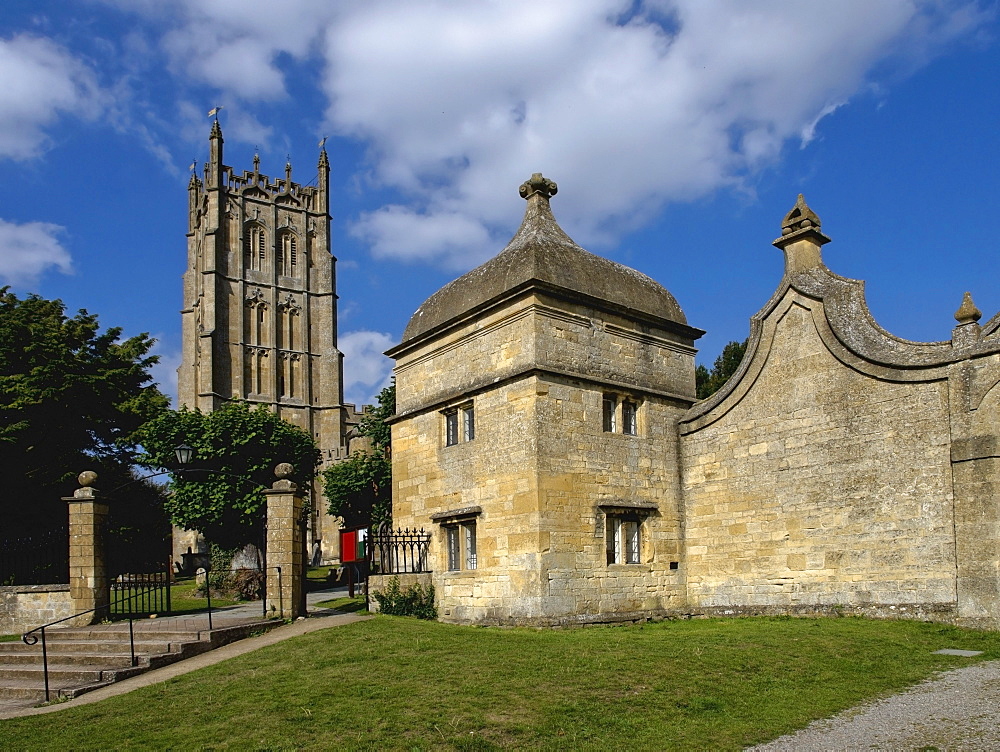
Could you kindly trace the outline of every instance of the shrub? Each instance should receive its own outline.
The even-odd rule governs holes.
[[[390,615],[407,616],[412,616],[419,619],[432,620],[437,619],[437,610],[434,604],[434,588],[432,584],[426,590],[419,584],[412,585],[405,590],[401,590],[398,577],[392,577],[384,591],[373,591],[372,595],[379,604],[381,613]]]

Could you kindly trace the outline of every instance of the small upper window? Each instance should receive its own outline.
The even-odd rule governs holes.
[[[460,407],[451,408],[443,412],[445,423],[445,446],[452,446],[462,442],[472,441],[475,437],[475,420],[474,407],[471,402]]]
[[[613,433],[620,433],[634,436],[638,435],[638,421],[639,403],[629,398],[621,398],[613,394],[604,394],[602,400],[602,427],[604,432]]]

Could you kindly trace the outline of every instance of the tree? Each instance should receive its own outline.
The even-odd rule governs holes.
[[[358,435],[371,439],[371,446],[328,468],[324,473],[324,490],[329,502],[329,513],[343,518],[348,526],[377,525],[384,521],[391,520],[392,485],[391,480],[391,430],[387,421],[395,412],[395,382],[378,393],[378,405],[363,417],[357,428]]]
[[[13,533],[52,526],[54,520],[65,520],[65,509],[58,499],[72,492],[75,478],[83,469],[97,470],[101,489],[126,480],[138,452],[137,431],[142,424],[166,410],[169,403],[153,382],[149,370],[158,357],[149,354],[154,342],[147,333],[121,340],[122,329],[113,327],[101,333],[97,317],[83,310],[68,318],[63,302],[32,295],[19,299],[8,287],[0,288],[0,475],[6,484],[0,507],[5,529]]]
[[[736,371],[741,363],[747,347],[748,338],[741,343],[736,341],[729,342],[715,361],[713,368],[710,372],[704,365],[699,365],[696,370],[696,391],[698,399],[704,399],[718,391]]]
[[[230,402],[208,414],[186,408],[165,413],[142,427],[141,438],[146,454],[142,461],[146,466],[173,468],[172,492],[165,505],[173,524],[202,532],[210,541],[228,551],[249,543],[261,545],[264,529],[266,498],[262,491],[275,481],[274,468],[281,462],[290,462],[295,470],[291,480],[309,489],[320,456],[312,436],[306,431],[280,418],[263,405],[253,409],[246,402]],[[194,469],[177,472],[173,449],[180,444],[187,444],[195,450]]]

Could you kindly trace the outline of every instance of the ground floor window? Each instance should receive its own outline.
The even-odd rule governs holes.
[[[606,540],[607,564],[640,564],[642,526],[640,518],[635,515],[618,515],[608,514],[606,520]]]
[[[476,525],[474,521],[470,521],[444,527],[446,538],[448,557],[448,571],[475,570],[477,566],[476,539]]]

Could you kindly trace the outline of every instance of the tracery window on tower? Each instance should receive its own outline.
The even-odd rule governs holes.
[[[264,229],[260,224],[250,223],[245,226],[244,233],[244,246],[245,268],[249,270],[260,271],[264,268],[266,257],[266,234]]]
[[[279,313],[279,348],[287,350],[303,350],[300,341],[302,329],[300,317],[302,308],[290,292],[278,305]]]
[[[255,288],[246,298],[246,310],[244,318],[244,340],[246,344],[259,346],[268,344],[268,305],[264,295],[260,288]]]
[[[301,394],[302,377],[300,372],[301,364],[301,353],[281,352],[281,370],[279,374],[279,393],[282,398],[298,398]]]
[[[246,347],[244,359],[244,382],[246,391],[250,395],[261,396],[267,394],[269,353],[266,348]]]
[[[297,246],[297,239],[294,233],[287,229],[281,232],[277,246],[277,260],[278,270],[281,275],[288,276],[295,276],[297,273],[298,255]]]

